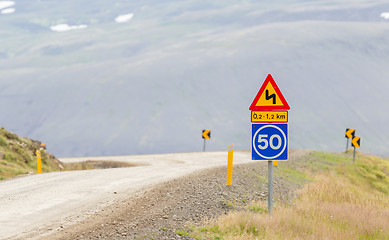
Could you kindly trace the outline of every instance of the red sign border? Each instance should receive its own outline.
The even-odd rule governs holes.
[[[265,80],[257,94],[249,108],[249,110],[254,111],[276,110],[290,110],[290,107],[274,80],[270,73],[268,75]],[[283,104],[282,106],[255,106],[261,96],[265,90],[265,89],[269,82],[270,82],[278,96]]]

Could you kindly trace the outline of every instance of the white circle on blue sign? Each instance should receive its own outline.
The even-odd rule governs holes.
[[[287,133],[285,133],[287,130],[286,124],[281,124],[278,126],[274,124],[256,124],[252,127],[260,126],[255,132],[253,136],[252,143],[254,151],[258,154],[258,156],[266,160],[277,160],[276,158],[280,157],[284,153],[287,148]],[[282,128],[278,127],[281,126]]]

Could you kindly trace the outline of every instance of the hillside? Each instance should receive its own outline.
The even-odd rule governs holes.
[[[8,131],[1,127],[0,132],[0,180],[20,175],[32,173],[37,173],[37,169],[36,150],[41,149],[42,167],[42,172],[57,171],[63,169],[62,164],[51,154],[41,147],[41,142],[23,137],[20,137],[15,134]]]
[[[345,154],[338,154],[318,152],[313,152],[296,163],[282,164],[276,174],[280,178],[286,177],[290,179],[310,181],[298,192],[299,196],[291,203],[283,201],[276,201],[276,206],[272,217],[268,216],[267,209],[265,201],[258,201],[247,207],[244,211],[232,212],[210,222],[208,226],[193,228],[187,232],[181,230],[180,235],[190,236],[194,239],[233,239],[237,240],[268,239],[389,239],[389,179],[389,160],[373,156],[359,155],[355,163],[351,161],[351,153]],[[292,169],[290,164],[295,165]]]
[[[231,142],[239,149],[250,149],[250,114],[248,108],[265,77],[271,73],[290,105],[290,147],[342,151],[345,147],[344,130],[353,127],[362,138],[361,144],[364,152],[388,155],[389,134],[385,131],[389,116],[385,110],[389,101],[389,70],[387,66],[389,50],[389,21],[381,14],[389,11],[389,3],[383,0],[371,1],[305,1],[301,0],[267,1],[162,1],[105,1],[77,0],[61,1],[15,0],[12,13],[0,14],[0,108],[3,112],[0,124],[20,135],[44,141],[57,156],[123,155],[132,154],[198,151],[202,149],[201,129],[212,129],[212,138],[207,145],[208,150],[224,150]],[[127,21],[115,21],[120,16],[127,16]]]

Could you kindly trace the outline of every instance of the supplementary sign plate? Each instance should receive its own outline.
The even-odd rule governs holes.
[[[279,123],[284,123],[288,122],[288,112],[286,111],[252,111],[251,114],[251,122],[256,123],[266,122]]]

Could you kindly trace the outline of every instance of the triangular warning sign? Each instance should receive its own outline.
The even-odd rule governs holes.
[[[270,110],[289,110],[290,108],[284,97],[278,87],[271,75],[269,74],[265,80],[256,96],[253,101],[249,109],[249,110],[253,111]]]

